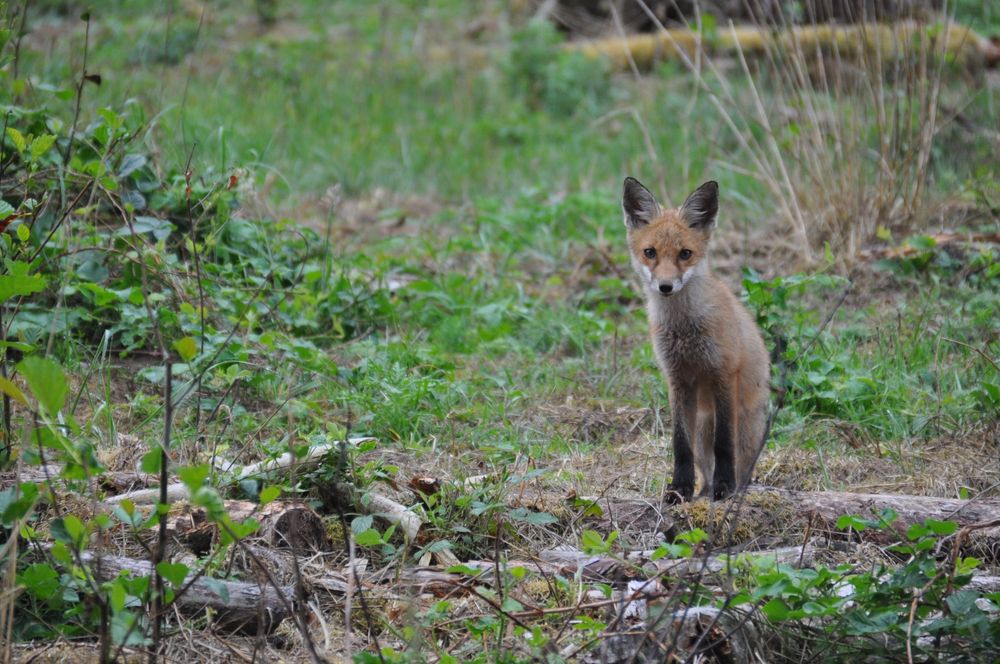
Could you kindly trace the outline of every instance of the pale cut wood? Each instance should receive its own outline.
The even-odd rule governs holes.
[[[364,514],[382,517],[398,526],[408,544],[414,541],[423,522],[420,516],[403,505],[385,496],[372,492],[355,492],[361,495],[359,499],[354,501],[356,508]]]
[[[422,524],[422,520],[418,515],[401,504],[385,496],[372,492],[356,492],[346,485],[342,485],[337,488],[349,495],[357,494],[361,497],[355,501],[356,507],[361,513],[382,517],[398,526],[408,543],[414,541]],[[240,480],[253,478],[264,474],[288,470],[292,468],[302,469],[317,465],[331,452],[339,449],[340,442],[313,446],[301,459],[288,452],[277,458],[245,466],[236,474]],[[127,500],[137,505],[154,504],[160,499],[159,487],[129,492],[107,498],[104,502],[114,505]],[[167,486],[167,499],[169,503],[190,499],[190,492],[183,483],[173,483]],[[370,437],[356,437],[348,440],[348,444],[355,445],[375,440]],[[226,472],[236,466],[230,462],[221,466],[220,470]]]
[[[347,485],[338,485],[341,495],[357,496],[353,501],[357,510],[363,514],[377,516],[397,525],[402,533],[407,543],[413,543],[423,522],[420,516],[405,506],[385,496],[369,491],[360,493]],[[117,505],[128,499],[137,505],[156,504],[159,500],[159,489],[154,488],[122,494],[108,498],[105,503],[109,505]],[[191,495],[184,484],[168,484],[168,504],[189,499]]]
[[[993,593],[1000,592],[1000,576],[984,575],[975,575],[964,588],[976,591],[982,593]]]
[[[332,451],[338,450],[344,441],[339,441],[331,443],[317,445],[310,448],[303,457],[298,458],[289,451],[275,459],[270,459],[247,465],[240,469],[238,476],[239,480],[252,478],[275,471],[283,471],[293,467],[304,468],[310,468],[318,464]],[[376,441],[374,437],[357,437],[346,440],[349,445],[354,446],[367,442]],[[237,465],[232,462],[221,464],[221,470],[228,472]]]
[[[884,530],[870,528],[852,533],[857,539],[879,542],[899,539],[912,524],[920,524],[929,519],[953,521],[961,527],[992,522],[1000,518],[1000,499],[988,498],[966,500],[898,494],[874,494],[828,491],[799,491],[762,486],[750,486],[744,503],[732,503],[742,499],[735,497],[716,504],[723,510],[730,508],[751,519],[758,518],[762,509],[789,514],[786,526],[820,527],[832,531],[841,515],[856,515],[870,520],[883,509],[892,509],[898,516],[891,528]],[[615,498],[606,497],[593,500],[608,515],[615,515],[614,521],[604,516],[609,529],[631,528],[652,531],[664,518],[682,523],[687,518],[685,505],[675,507],[652,502],[647,499]],[[987,546],[992,542],[1000,543],[1000,529],[976,531],[971,540],[979,546]]]
[[[159,487],[145,489],[132,491],[108,497],[103,501],[107,504],[112,505],[120,504],[126,501],[130,501],[136,505],[150,505],[155,504],[159,501],[160,495],[160,491]],[[190,493],[186,485],[182,483],[172,483],[167,486],[167,504],[189,499]]]

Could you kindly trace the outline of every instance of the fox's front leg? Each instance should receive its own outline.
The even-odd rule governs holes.
[[[694,459],[692,446],[696,439],[696,392],[693,386],[681,384],[681,381],[670,380],[670,398],[673,422],[673,447],[674,467],[673,478],[668,488],[668,501],[675,502],[679,500],[690,500],[694,492],[695,478]]]
[[[734,389],[731,385],[724,384],[716,386],[715,395],[715,415],[714,450],[715,464],[713,482],[713,495],[716,500],[721,500],[732,494],[736,487],[736,481],[733,437],[737,427],[735,401],[737,396]]]

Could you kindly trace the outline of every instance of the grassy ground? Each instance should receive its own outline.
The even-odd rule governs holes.
[[[158,344],[175,349],[174,395],[184,394],[174,420],[172,460],[182,465],[205,463],[216,455],[247,463],[349,433],[378,439],[350,460],[356,483],[390,492],[419,474],[456,482],[453,501],[428,507],[424,547],[447,546],[462,559],[490,558],[500,546],[520,554],[579,536],[578,527],[537,516],[556,509],[509,510],[505,498],[525,480],[550,495],[661,496],[670,473],[668,397],[648,346],[644,308],[631,282],[618,200],[621,177],[636,174],[674,204],[704,179],[720,180],[724,207],[712,264],[736,289],[741,281],[769,341],[784,337],[788,396],[756,473],[763,483],[786,487],[912,493],[954,498],[997,496],[1000,377],[997,372],[1000,265],[996,243],[933,236],[943,230],[996,234],[997,210],[997,74],[947,69],[940,101],[943,113],[916,213],[877,221],[861,255],[813,237],[814,262],[804,264],[750,148],[711,101],[730,81],[735,99],[752,100],[754,89],[738,71],[700,85],[678,64],[641,75],[622,74],[558,50],[558,34],[524,24],[501,3],[279,3],[276,23],[265,26],[246,3],[168,3],[152,12],[141,2],[94,8],[88,24],[40,2],[14,59],[6,59],[2,100],[23,135],[58,135],[50,153],[6,162],[23,174],[3,184],[4,198],[16,208],[30,195],[45,203],[24,242],[7,237],[5,258],[19,261],[40,247],[31,269],[46,277],[45,289],[4,311],[7,337],[58,360],[69,378],[67,410],[78,462],[91,452],[107,469],[131,471],[163,432],[164,370]],[[329,508],[323,488],[337,473],[326,466],[281,489]],[[795,116],[784,127],[790,154],[805,117],[782,107],[763,73],[757,81],[770,117]],[[18,636],[46,636],[62,601],[33,604]],[[391,564],[402,549],[398,537],[364,547],[373,565]],[[66,139],[78,107],[73,88],[85,61],[101,84],[84,83],[76,128],[79,146]],[[959,4],[967,19],[988,28],[997,17]],[[257,498],[264,484],[230,486],[227,496]],[[768,134],[751,114],[737,117],[763,144]],[[72,143],[78,161],[63,171],[56,155]],[[84,198],[72,198],[90,175],[101,183]],[[857,157],[852,177],[867,178],[874,167]],[[484,475],[482,488],[462,492],[463,479]],[[397,646],[409,637],[392,627],[382,637]],[[128,220],[160,235],[127,233]],[[17,456],[30,461],[35,450],[17,447]],[[805,201],[810,194],[806,180],[795,185]],[[19,149],[8,133],[5,156]]]

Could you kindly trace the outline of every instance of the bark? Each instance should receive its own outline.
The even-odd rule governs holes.
[[[275,459],[258,462],[242,467],[236,475],[238,480],[249,479],[276,471],[285,472],[293,468],[298,469],[315,467],[331,452],[339,449],[340,443],[336,442],[311,447],[302,458],[297,458],[290,453],[286,453]],[[128,492],[109,497],[105,502],[114,504],[129,500],[136,504],[155,504],[160,496],[158,487],[145,490]],[[168,485],[168,500],[172,502],[190,498],[190,493],[184,484],[179,482]],[[229,472],[238,466],[233,461],[221,461],[218,465],[221,472]],[[349,438],[348,445],[355,445],[375,439],[368,437]]]
[[[531,0],[534,17],[551,19],[558,27],[574,36],[589,37],[614,34],[620,29],[629,32],[654,32],[659,25],[678,26],[697,23],[700,15],[712,15],[721,26],[729,21],[757,23],[781,27],[791,23],[855,23],[863,21],[888,21],[917,18],[932,19],[943,5],[943,0],[799,0],[799,12],[791,12],[787,3],[776,0],[645,0],[645,8],[634,0]]]
[[[749,492],[773,494],[784,502],[793,505],[799,513],[807,517],[813,515],[832,527],[842,515],[855,515],[868,518],[885,509],[892,509],[898,516],[892,527],[896,534],[903,534],[910,525],[919,524],[928,519],[956,522],[960,526],[968,526],[1000,519],[1000,499],[966,500],[894,494],[872,494],[841,492],[810,492],[764,487],[750,487]]]
[[[972,578],[965,588],[982,593],[995,593],[1000,592],[1000,576],[982,575],[972,576]]]
[[[566,49],[594,58],[604,56],[616,69],[628,69],[633,61],[638,67],[648,68],[661,61],[673,59],[686,59],[693,62],[700,52],[711,56],[744,54],[749,57],[764,56],[776,52],[798,52],[810,54],[836,48],[840,58],[856,58],[865,53],[878,53],[882,59],[887,61],[901,54],[901,49],[915,43],[926,29],[926,25],[912,22],[894,24],[868,24],[856,26],[837,26],[833,25],[799,26],[780,31],[751,25],[742,25],[731,28],[720,26],[716,36],[710,40],[703,40],[697,31],[676,28],[625,37],[619,36],[567,43]],[[952,23],[940,34],[948,41],[942,46],[933,46],[931,56],[943,50],[957,62],[972,65],[995,66],[1000,59],[1000,47],[965,26]]]
[[[360,492],[345,484],[341,484],[336,487],[341,495],[350,496],[355,508],[361,513],[379,516],[397,525],[409,544],[414,541],[422,524],[421,517],[405,506],[385,496],[372,492]],[[237,474],[238,479],[243,480],[270,473],[285,473],[295,469],[299,470],[317,465],[331,453],[339,449],[339,442],[311,447],[302,458],[296,458],[289,452],[275,459],[244,466]],[[105,502],[112,505],[128,500],[137,505],[154,504],[159,500],[159,488],[136,490],[109,497]],[[168,503],[190,499],[190,491],[183,483],[170,483],[167,488]],[[348,442],[351,446],[374,439],[368,438],[352,438]],[[228,471],[234,467],[233,463],[223,464],[222,471]]]
[[[184,615],[195,615],[209,609],[212,622],[219,630],[249,634],[273,631],[288,615],[288,609],[294,596],[294,588],[290,586],[277,589],[252,583],[220,580],[208,577],[200,577],[173,602]],[[123,572],[139,577],[153,575],[152,566],[149,561],[89,552],[83,552],[82,561],[89,567],[96,578],[102,581],[112,580]]]
[[[778,515],[780,528],[812,528],[815,534],[834,533],[842,536],[844,532],[835,529],[836,522],[842,515],[855,515],[872,521],[881,510],[891,509],[899,516],[888,529],[869,528],[851,533],[857,539],[882,543],[904,538],[907,529],[928,519],[954,521],[961,527],[990,523],[1000,518],[1000,499],[980,499],[966,500],[897,494],[873,494],[842,492],[809,492],[758,486],[751,486],[738,514],[732,514],[735,525],[748,524],[755,528],[774,528],[773,515]],[[674,507],[645,499],[624,499],[603,498],[594,501],[605,513],[595,521],[606,529],[630,530],[629,533],[663,531],[665,523],[675,525],[674,529],[667,529],[667,540],[671,539],[672,531],[689,527],[691,506],[685,505]],[[1000,528],[984,528],[980,527],[967,538],[978,556],[993,561],[1000,546]],[[716,504],[723,511],[730,505],[729,501]],[[766,534],[757,529],[756,536]]]
[[[92,492],[115,493],[127,492],[146,487],[156,482],[156,478],[147,474],[130,471],[105,471],[90,478],[87,483],[88,490]],[[61,478],[62,466],[57,464],[49,464],[40,466],[24,465],[20,471],[12,471],[0,473],[0,490],[8,489],[16,483],[37,483],[52,481],[59,487],[67,485],[67,481]]]
[[[776,563],[801,567],[808,567],[814,562],[817,547],[811,542],[801,546],[791,546],[767,550],[742,552],[734,551],[730,554],[724,554],[676,559],[662,557],[653,561],[654,550],[629,552],[624,560],[597,556],[591,556],[575,549],[543,550],[538,556],[545,562],[567,565],[575,564],[585,570],[595,571],[601,568],[606,576],[614,568],[626,573],[632,569],[632,576],[636,576],[636,570],[640,569],[650,574],[666,574],[676,576],[686,576],[704,574],[713,574],[726,571],[731,564],[735,564],[745,558],[758,560],[769,559]]]
[[[686,576],[724,572],[730,559],[735,562],[744,557],[756,559],[770,558],[779,563],[800,566],[810,566],[815,558],[816,546],[810,543],[805,545],[734,554],[692,558],[651,560],[652,551],[639,551],[626,554],[624,558],[590,555],[576,549],[551,549],[540,552],[538,561],[510,560],[498,564],[488,560],[461,562],[461,566],[474,571],[474,574],[449,572],[439,567],[420,566],[403,569],[393,578],[393,582],[407,587],[418,594],[423,592],[444,596],[463,588],[470,590],[475,586],[494,586],[497,567],[502,573],[513,568],[522,567],[532,573],[548,576],[575,577],[578,573],[585,582],[611,584],[617,587],[624,587],[638,583],[642,585],[645,579],[656,575]],[[375,581],[370,576],[365,581]]]

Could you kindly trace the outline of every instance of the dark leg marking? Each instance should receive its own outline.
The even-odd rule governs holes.
[[[684,425],[675,420],[673,436],[674,470],[672,481],[668,488],[672,495],[668,494],[667,501],[672,502],[677,502],[690,500],[694,494],[695,477],[694,460],[690,440]]]
[[[668,494],[668,502],[676,502],[690,500],[694,494],[695,474],[693,448],[695,432],[687,430],[695,425],[696,393],[692,386],[678,386],[677,383],[671,383],[672,415],[674,421],[673,440],[674,471],[672,481],[668,488],[672,494]]]
[[[717,389],[715,401],[716,409],[714,440],[714,447],[715,463],[713,485],[715,500],[721,500],[732,494],[736,487],[734,450],[732,424],[733,420],[729,395],[723,391]]]

